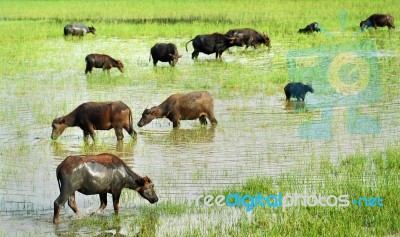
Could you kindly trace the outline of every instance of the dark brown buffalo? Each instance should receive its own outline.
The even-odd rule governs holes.
[[[311,85],[307,85],[299,82],[290,82],[284,87],[284,91],[286,96],[286,101],[290,101],[290,97],[297,98],[297,101],[300,101],[300,98],[303,102],[304,101],[306,93],[309,92],[313,93],[314,91]]]
[[[221,58],[222,53],[227,49],[230,47],[235,46],[241,46],[241,44],[236,37],[226,37],[225,35],[218,33],[212,33],[214,34],[210,34],[198,35],[194,38],[187,42],[185,46],[187,52],[187,44],[191,42],[193,46],[194,50],[192,53],[192,59],[197,59],[200,52],[204,53],[208,55],[211,54],[216,53],[216,59]]]
[[[246,45],[245,49],[246,49],[250,46],[252,46],[255,48],[260,45],[263,44],[269,47],[270,47],[270,40],[268,36],[253,29],[249,28],[245,28],[241,29],[232,29],[228,31],[225,35],[227,37],[235,37],[239,39],[240,45],[237,46],[241,46]]]
[[[318,27],[318,23],[316,22],[314,22],[308,25],[304,28],[303,29],[299,29],[298,33],[305,33],[320,32],[320,29]]]
[[[151,59],[152,56],[154,65],[155,67],[158,61],[164,62],[168,62],[171,66],[175,66],[175,65],[178,61],[178,59],[183,56],[179,54],[177,48],[174,44],[170,43],[156,43],[151,49],[151,55],[149,58],[149,63]]]
[[[104,154],[94,155],[68,156],[57,168],[56,173],[60,194],[54,202],[54,212],[53,223],[58,223],[61,208],[67,201],[71,209],[76,213],[78,212],[75,196],[76,191],[86,195],[92,195],[99,194],[100,200],[100,207],[96,213],[100,213],[106,208],[107,202],[107,193],[111,193],[112,195],[115,214],[118,215],[119,209],[119,200],[122,189],[127,188],[137,191],[140,195],[151,203],[157,202],[158,198],[154,190],[154,184],[147,176],[142,177],[133,172],[121,159],[111,154]]]
[[[96,135],[94,130],[109,130],[114,128],[118,140],[123,140],[123,127],[134,139],[136,135],[136,131],[133,129],[132,116],[130,108],[122,102],[118,101],[116,102],[88,102],[80,105],[70,113],[64,116],[54,119],[52,123],[52,132],[51,139],[57,139],[67,127],[79,126],[83,131],[84,139],[87,142],[89,134],[93,140],[96,140]]]
[[[378,27],[383,27],[387,26],[389,30],[395,28],[394,23],[394,17],[389,14],[373,14],[365,20],[360,22],[360,26],[361,30],[362,30],[366,29],[370,27],[374,27],[375,29]]]
[[[179,126],[181,120],[194,120],[198,118],[202,124],[206,125],[207,123],[206,116],[212,124],[217,124],[217,120],[215,119],[214,114],[213,108],[214,108],[213,98],[211,94],[205,91],[196,91],[185,94],[174,94],[170,96],[161,104],[150,109],[145,109],[140,120],[137,125],[140,127],[144,126],[152,121],[153,119],[167,117],[173,124],[174,129]]]
[[[91,74],[93,67],[97,68],[101,68],[104,70],[102,71],[107,70],[108,74],[110,74],[110,69],[114,67],[118,68],[121,73],[123,73],[124,65],[120,60],[116,60],[111,57],[107,55],[101,54],[90,54],[85,57],[86,65],[85,73],[86,75],[89,71]]]

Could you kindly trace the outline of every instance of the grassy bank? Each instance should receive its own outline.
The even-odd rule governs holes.
[[[316,161],[311,165],[305,173],[301,174],[290,173],[276,179],[265,177],[259,177],[246,181],[241,187],[233,187],[205,194],[223,195],[227,196],[233,193],[255,195],[259,193],[265,195],[282,193],[287,194],[319,194],[323,196],[336,195],[349,195],[350,202],[348,206],[338,207],[306,207],[301,204],[283,209],[276,207],[256,207],[250,212],[246,214],[245,207],[214,207],[205,208],[204,206],[194,207],[193,203],[191,207],[186,203],[163,202],[154,206],[144,205],[132,216],[123,215],[117,218],[95,217],[88,217],[80,220],[72,221],[69,225],[72,231],[84,226],[94,233],[98,233],[105,229],[112,229],[118,226],[129,233],[136,233],[140,236],[147,236],[159,234],[159,229],[165,229],[166,219],[171,218],[184,218],[188,214],[193,217],[189,225],[180,225],[177,229],[173,227],[167,227],[166,236],[230,236],[248,236],[248,232],[253,236],[382,236],[395,235],[400,232],[400,216],[398,192],[400,165],[400,148],[389,148],[384,152],[380,152],[368,156],[361,154],[343,158],[336,167],[329,160]],[[362,201],[360,206],[353,204],[351,200],[361,198],[381,197],[383,206],[366,206],[366,202]],[[224,223],[225,216],[232,215],[231,209],[235,209],[236,223]],[[127,191],[124,195],[124,203],[131,203],[136,196]]]

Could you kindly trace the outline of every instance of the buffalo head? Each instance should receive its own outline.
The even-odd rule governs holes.
[[[136,189],[136,190],[140,195],[151,203],[156,203],[158,200],[158,198],[156,194],[154,189],[154,185],[152,181],[146,175],[145,177],[137,179],[135,183],[139,186]]]
[[[160,109],[156,107],[152,107],[151,109],[145,109],[143,113],[142,112],[142,117],[138,123],[137,125],[140,127],[142,127],[146,125],[152,121],[154,119],[158,117],[160,113]]]
[[[369,19],[365,20],[360,22],[360,27],[362,31],[367,28],[372,26],[371,25],[371,24]]]
[[[55,140],[62,134],[64,130],[68,127],[65,122],[65,118],[64,117],[60,117],[53,120],[52,125],[52,130],[51,139]]]
[[[96,29],[92,26],[90,27],[88,27],[90,33],[94,34],[95,36],[95,33]]]
[[[119,70],[122,74],[124,70],[124,64],[119,60],[117,60],[117,65],[116,66]]]
[[[177,54],[172,55],[174,54],[170,54],[168,55],[172,57],[171,65],[174,66],[175,66],[175,64],[179,61],[177,60],[183,56],[181,55],[180,55],[176,53]]]

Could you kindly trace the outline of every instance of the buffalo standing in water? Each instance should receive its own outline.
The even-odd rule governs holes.
[[[64,36],[70,35],[75,36],[83,36],[88,33],[96,34],[95,33],[96,29],[93,26],[89,27],[82,24],[69,24],[64,27]]]
[[[54,202],[54,212],[53,223],[58,223],[61,208],[67,201],[70,208],[76,213],[78,212],[75,196],[76,191],[86,195],[90,195],[99,194],[100,200],[100,207],[96,213],[100,213],[106,208],[107,202],[107,193],[112,193],[114,211],[117,216],[119,212],[119,200],[122,189],[127,188],[137,191],[141,196],[153,204],[157,202],[158,198],[154,190],[154,184],[147,176],[141,177],[134,172],[119,158],[111,154],[106,154],[94,155],[68,156],[57,168],[56,173],[60,194]]]
[[[151,59],[152,56],[154,65],[155,67],[158,61],[164,62],[168,62],[171,66],[175,66],[175,65],[178,61],[178,59],[183,56],[179,54],[177,48],[174,44],[170,43],[156,43],[151,49],[151,55],[149,58],[149,63]]]
[[[302,83],[298,82],[290,82],[292,83],[288,83],[284,88],[284,90],[286,97],[286,101],[290,101],[290,97],[297,98],[297,101],[300,101],[300,98],[303,102],[304,101],[306,93],[309,92],[313,93],[314,91],[311,85],[306,85]]]
[[[246,45],[245,49],[246,49],[250,46],[254,47],[255,48],[260,45],[263,44],[267,46],[268,47],[270,47],[270,39],[268,36],[253,29],[248,28],[245,28],[241,29],[232,29],[228,31],[225,35],[227,37],[234,37],[238,38],[239,45],[236,46],[241,46]]]
[[[152,121],[153,119],[166,117],[173,123],[173,127],[176,128],[180,126],[180,120],[192,120],[199,119],[202,124],[207,124],[206,116],[210,120],[212,124],[217,124],[217,120],[215,119],[214,114],[213,108],[214,108],[213,98],[209,92],[203,91],[198,92],[196,91],[185,94],[174,94],[170,96],[163,102],[160,105],[152,107],[151,109],[145,109],[140,120],[137,125],[140,127],[144,126]]]
[[[320,32],[320,29],[318,27],[318,23],[316,22],[314,22],[308,25],[303,29],[299,29],[298,33],[305,33]]]
[[[361,30],[364,30],[370,27],[375,27],[373,28],[377,29],[377,27],[383,27],[387,26],[389,30],[395,28],[394,23],[394,17],[389,14],[373,14],[365,20],[360,22],[360,26]]]
[[[216,59],[221,58],[222,53],[227,49],[230,47],[235,46],[239,46],[243,45],[238,41],[238,39],[234,37],[226,37],[225,35],[218,33],[212,33],[214,34],[210,34],[198,35],[194,38],[187,42],[185,46],[187,52],[187,44],[191,42],[193,46],[194,50],[192,53],[192,59],[197,59],[200,52],[204,53],[208,55],[211,54],[216,53]]]
[[[122,129],[125,129],[134,139],[136,135],[136,132],[133,128],[131,109],[123,102],[117,101],[115,102],[88,102],[80,105],[70,113],[64,116],[54,119],[52,123],[52,131],[51,138],[54,140],[60,136],[67,127],[71,127],[78,126],[83,130],[84,140],[88,141],[89,134],[95,142],[96,138],[95,130],[109,130],[114,127],[118,142],[124,138]]]
[[[116,60],[111,57],[107,55],[101,54],[90,54],[85,57],[86,65],[85,74],[93,72],[92,71],[93,67],[97,68],[101,68],[104,70],[102,71],[107,70],[108,74],[109,76],[110,74],[110,69],[114,67],[118,68],[122,74],[124,69],[124,65],[120,60]]]

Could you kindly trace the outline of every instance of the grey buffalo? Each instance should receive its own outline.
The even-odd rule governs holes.
[[[119,202],[121,191],[125,188],[137,191],[141,196],[153,204],[157,202],[158,198],[154,190],[154,185],[150,178],[146,176],[142,177],[137,174],[130,169],[123,160],[118,157],[111,154],[103,153],[105,154],[93,155],[69,156],[56,168],[56,175],[60,191],[60,194],[54,202],[54,212],[53,223],[59,223],[59,217],[61,208],[67,201],[70,208],[76,213],[78,213],[78,208],[75,199],[75,192],[77,191],[86,195],[93,195],[98,194],[100,198],[100,205],[99,210],[95,213],[100,213],[106,208],[107,202],[107,193],[112,193],[114,211],[117,216],[119,212]]]
[[[93,26],[89,27],[85,25],[81,24],[69,24],[64,27],[64,36],[72,35],[73,36],[83,36],[88,33],[96,34],[95,33],[96,30]]]

